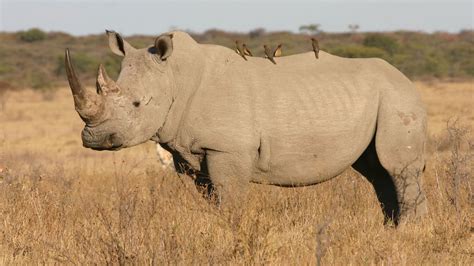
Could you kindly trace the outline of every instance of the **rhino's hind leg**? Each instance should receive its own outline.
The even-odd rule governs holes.
[[[400,212],[400,207],[398,203],[396,186],[392,178],[385,168],[383,168],[378,158],[375,148],[375,142],[373,139],[369,146],[359,158],[352,166],[357,171],[366,178],[373,186],[381,206],[384,217],[384,223],[392,221],[396,224],[398,224]]]
[[[392,168],[384,167],[380,161],[375,146],[375,142],[373,139],[369,146],[360,157],[352,166],[356,170],[364,176],[373,185],[374,189],[381,206],[384,217],[385,223],[392,221],[397,226],[404,218],[416,218],[424,215],[427,211],[426,198],[421,185],[421,176],[424,165],[420,167],[419,162],[407,162],[402,168]]]
[[[407,218],[411,219],[423,216],[427,211],[426,197],[422,188],[421,178],[424,168],[424,161],[421,154],[414,156],[402,156],[396,152],[401,150],[397,148],[384,150],[384,145],[376,145],[375,137],[368,147],[356,162],[353,164],[353,168],[366,177],[373,186],[384,213],[385,223],[393,221],[396,226],[403,220]],[[384,156],[384,160],[380,160],[381,156]]]
[[[399,83],[397,88],[388,89],[382,98],[382,102],[379,111],[377,122],[377,131],[375,135],[375,147],[377,155],[381,165],[385,168],[392,178],[397,194],[397,198],[399,205],[399,220],[411,220],[422,216],[427,213],[427,203],[425,194],[422,188],[422,176],[425,165],[424,151],[426,140],[426,113],[412,85]]]

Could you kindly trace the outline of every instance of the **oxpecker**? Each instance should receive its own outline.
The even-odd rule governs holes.
[[[243,51],[246,56],[253,56],[253,55],[249,49],[248,48],[246,44],[244,42],[243,45]]]
[[[235,42],[236,46],[235,50],[237,54],[241,55],[247,62],[247,57],[246,59],[244,51],[239,41],[237,39]]]
[[[273,54],[274,57],[278,57],[282,56],[282,44],[279,44],[275,50]]]
[[[276,64],[276,63],[273,57],[274,56],[273,53],[270,48],[266,45],[264,45],[265,58],[269,59],[272,63]]]
[[[316,59],[320,58],[319,57],[319,45],[318,41],[314,38],[311,38],[312,42],[313,51],[314,51]]]

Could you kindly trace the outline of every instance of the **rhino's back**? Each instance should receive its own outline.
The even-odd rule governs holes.
[[[219,67],[221,74],[212,76],[205,82],[195,98],[196,104],[192,112],[202,114],[213,114],[215,126],[234,125],[232,130],[248,127],[249,121],[258,130],[276,132],[283,134],[300,134],[304,132],[322,134],[326,132],[332,134],[338,131],[352,131],[354,126],[359,125],[367,119],[367,114],[376,112],[378,101],[379,88],[374,83],[373,74],[364,66],[369,64],[369,60],[347,59],[334,56],[323,52],[319,60],[314,59],[314,53],[308,53],[285,57],[277,58],[277,65],[273,65],[270,61],[262,58],[249,58],[248,63],[239,57],[230,59],[231,63]]]

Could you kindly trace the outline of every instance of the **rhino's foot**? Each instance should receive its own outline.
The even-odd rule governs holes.
[[[428,209],[426,197],[424,193],[421,189],[417,183],[412,189],[407,188],[406,190],[399,193],[400,200],[399,201],[400,211],[398,223],[402,224],[420,221],[422,217],[423,217],[428,213]]]

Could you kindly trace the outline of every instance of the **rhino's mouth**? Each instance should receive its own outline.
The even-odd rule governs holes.
[[[125,146],[121,143],[110,143],[109,141],[105,141],[100,143],[94,142],[96,143],[93,143],[86,141],[83,140],[83,145],[84,147],[99,151],[106,150],[112,150],[114,151],[122,149]]]
[[[100,151],[108,150],[111,151],[117,151],[123,148],[123,144],[119,144],[110,146],[90,145],[88,145],[84,144],[84,146],[93,150]]]
[[[86,127],[83,131],[82,134],[83,145],[84,147],[99,151],[106,150],[119,150],[125,146],[116,133],[109,134],[104,137],[98,138],[97,137],[90,129]]]

